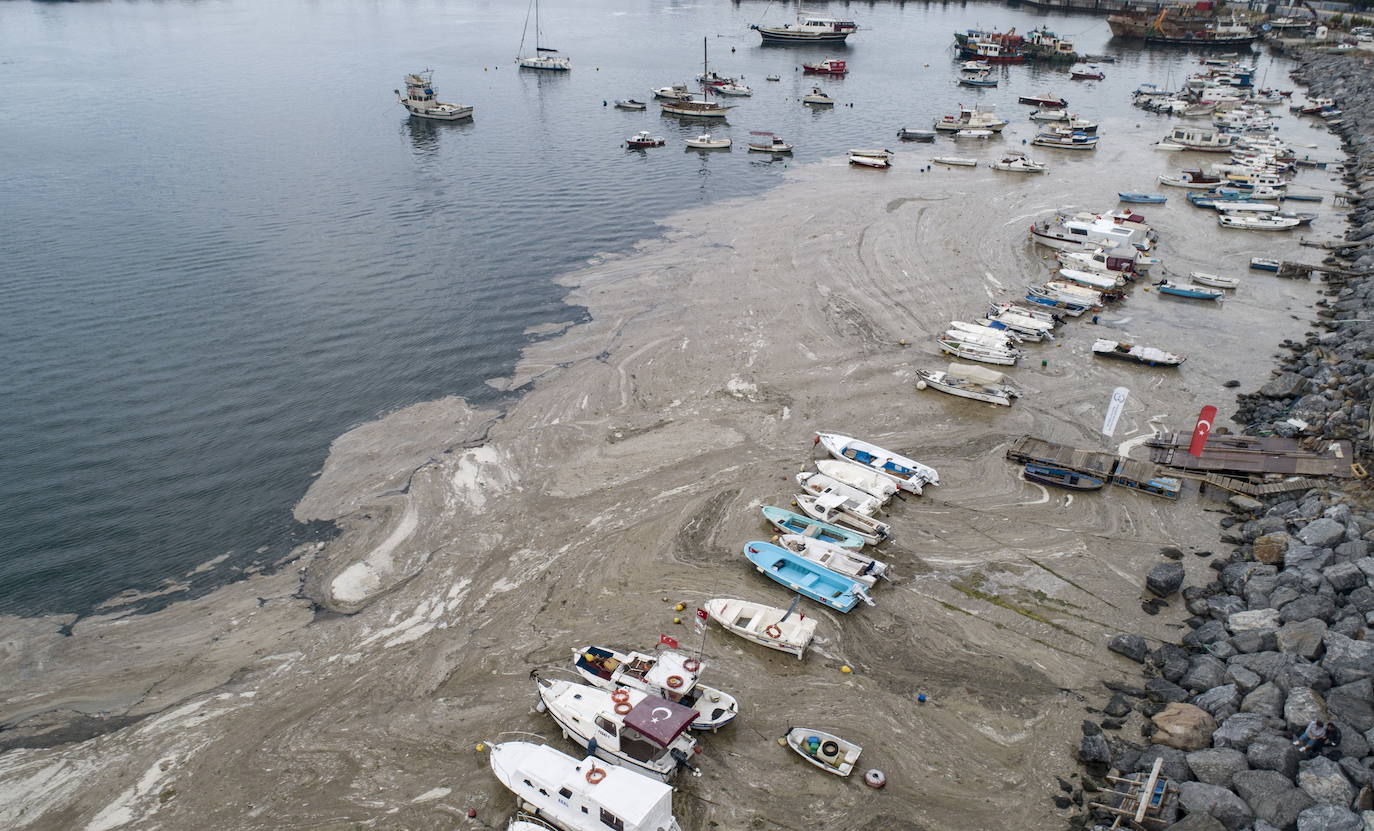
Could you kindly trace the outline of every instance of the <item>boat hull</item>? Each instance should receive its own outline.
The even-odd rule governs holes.
[[[745,543],[744,554],[759,572],[789,589],[823,605],[844,613],[852,611],[863,595],[863,585],[785,548],[762,541]]]
[[[1071,490],[1084,491],[1100,490],[1105,484],[1105,479],[1047,465],[1027,464],[1023,471],[1023,475],[1026,480],[1040,484]]]
[[[814,636],[817,622],[800,613],[789,614],[784,610],[730,598],[713,598],[702,604],[709,616],[730,632],[755,644],[796,656],[800,661],[804,656],[805,650]]]

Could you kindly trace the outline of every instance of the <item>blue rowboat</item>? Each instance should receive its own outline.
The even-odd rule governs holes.
[[[853,532],[815,519],[810,517],[772,506],[763,506],[762,511],[767,521],[784,534],[797,534],[808,538],[815,539],[845,548],[858,550],[864,546],[864,540]]]
[[[1157,290],[1161,293],[1191,299],[1218,300],[1224,296],[1223,291],[1190,284],[1177,284],[1164,280],[1156,284]]]
[[[1278,260],[1256,257],[1251,259],[1249,267],[1253,270],[1259,270],[1275,272],[1279,270],[1281,262]]]
[[[806,559],[787,549],[764,541],[751,541],[744,546],[744,554],[760,572],[786,587],[831,608],[847,613],[861,600],[872,603],[862,584]]]
[[[1130,192],[1118,192],[1119,200],[1123,202],[1134,203],[1161,204],[1167,202],[1167,197],[1163,195],[1159,194],[1136,193]]]
[[[1105,479],[1058,467],[1035,463],[1026,463],[1024,470],[1024,476],[1027,480],[1047,485],[1075,490],[1096,490],[1102,488],[1105,484]]]

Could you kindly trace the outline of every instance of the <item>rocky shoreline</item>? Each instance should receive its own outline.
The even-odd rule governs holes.
[[[1367,831],[1374,826],[1374,498],[1364,478],[1331,480],[1329,487],[1259,499],[1231,496],[1220,539],[1233,550],[1210,558],[1211,581],[1185,587],[1184,551],[1167,547],[1144,581],[1153,604],[1170,603],[1180,593],[1189,630],[1178,642],[1153,645],[1139,634],[1118,634],[1107,648],[1141,666],[1140,684],[1106,683],[1107,693],[1083,728],[1078,757],[1084,768],[1081,790],[1064,781],[1058,807],[1086,806],[1070,816],[1070,827],[1107,827],[1112,815],[1092,803],[1116,805],[1107,775],[1143,780],[1159,758],[1163,773],[1178,786],[1178,796],[1162,814],[1168,828],[1183,831]],[[1294,436],[1311,442],[1354,440],[1357,459],[1368,447],[1374,368],[1374,75],[1364,61],[1343,56],[1300,56],[1295,78],[1315,96],[1334,98],[1346,115],[1333,129],[1344,139],[1352,209],[1345,241],[1326,258],[1329,298],[1317,302],[1316,330],[1301,342],[1290,340],[1271,380],[1254,393],[1239,395],[1235,423],[1246,425],[1246,434]],[[1305,754],[1293,742],[1312,720],[1329,721],[1339,729],[1339,741]]]

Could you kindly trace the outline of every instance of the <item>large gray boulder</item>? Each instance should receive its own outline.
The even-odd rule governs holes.
[[[1192,814],[1168,826],[1164,831],[1226,831],[1225,826],[1217,820],[1205,814]]]
[[[1286,623],[1296,621],[1301,621],[1315,618],[1328,622],[1334,618],[1335,606],[1333,599],[1324,595],[1306,594],[1284,605],[1279,611],[1281,620]]]
[[[1236,632],[1229,641],[1238,653],[1254,653],[1277,650],[1276,629],[1249,629]]]
[[[1181,750],[1171,747],[1156,744],[1150,746],[1140,753],[1132,772],[1150,772],[1156,759],[1163,759],[1161,774],[1177,782],[1181,782],[1191,779],[1192,775],[1186,761],[1186,754]]]
[[[1297,778],[1297,785],[1318,804],[1332,805],[1348,807],[1356,794],[1356,789],[1345,775],[1338,764],[1322,755],[1300,762]]]
[[[1284,709],[1284,716],[1288,729],[1295,732],[1303,730],[1312,720],[1325,721],[1328,715],[1326,704],[1322,696],[1309,687],[1295,687],[1289,690]]]
[[[1323,647],[1323,641],[1327,628],[1326,622],[1318,618],[1310,618],[1305,620],[1295,621],[1283,624],[1276,633],[1276,643],[1279,651],[1310,660],[1316,660]]]
[[[1230,747],[1239,750],[1246,750],[1251,742],[1265,730],[1267,725],[1266,717],[1253,713],[1237,713],[1224,720],[1212,736],[1214,747]]]
[[[1188,670],[1178,683],[1183,687],[1196,693],[1211,689],[1226,683],[1227,665],[1220,660],[1209,655],[1201,655],[1193,658],[1190,662]]]
[[[1255,817],[1281,829],[1291,829],[1295,824],[1298,816],[1301,812],[1314,804],[1311,798],[1280,774],[1273,771],[1252,771],[1241,771],[1234,775],[1232,785],[1236,792],[1252,810]]]
[[[1234,774],[1249,769],[1245,754],[1231,748],[1208,748],[1188,753],[1186,759],[1189,767],[1198,781],[1208,784],[1229,787]]]
[[[1147,681],[1145,685],[1145,689],[1149,697],[1154,700],[1163,703],[1179,702],[1186,701],[1190,696],[1188,692],[1180,686],[1162,678],[1154,678]]]
[[[1304,544],[1322,548],[1330,548],[1343,541],[1346,533],[1346,526],[1340,522],[1327,517],[1322,517],[1312,521],[1297,533],[1298,540]]]
[[[1325,805],[1315,805],[1299,813],[1296,826],[1297,831],[1365,831],[1366,826],[1362,818],[1349,809],[1337,806]]]
[[[1238,689],[1243,694],[1247,694],[1266,682],[1256,673],[1242,666],[1232,663],[1228,663],[1228,678]]]
[[[1366,579],[1364,574],[1357,565],[1352,562],[1331,564],[1322,570],[1323,575],[1337,592],[1346,593],[1366,584]]]
[[[1245,696],[1241,703],[1240,710],[1244,712],[1255,713],[1274,718],[1282,718],[1284,705],[1287,698],[1286,693],[1274,683],[1266,682],[1253,690]]]
[[[1234,684],[1225,684],[1205,691],[1194,697],[1190,703],[1206,711],[1218,720],[1223,720],[1239,710],[1240,694]]]
[[[1357,681],[1332,688],[1324,696],[1329,714],[1337,720],[1349,725],[1358,731],[1364,732],[1374,728],[1374,684],[1369,677]]]
[[[1161,598],[1166,598],[1178,591],[1182,585],[1185,577],[1184,567],[1181,563],[1173,561],[1167,561],[1157,565],[1148,572],[1146,579],[1146,588],[1152,593]]]
[[[1112,637],[1107,645],[1109,650],[1139,663],[1143,663],[1148,649],[1146,641],[1142,636],[1133,634],[1119,634]]]
[[[1220,822],[1229,831],[1238,831],[1251,823],[1255,814],[1246,802],[1226,788],[1198,782],[1184,782],[1179,787],[1179,803],[1190,814],[1201,813],[1212,817]]]
[[[1253,769],[1274,771],[1282,775],[1291,782],[1296,776],[1301,755],[1287,736],[1276,732],[1264,732],[1250,743],[1246,753],[1247,763]]]
[[[1314,572],[1328,565],[1334,559],[1334,553],[1332,549],[1290,541],[1285,550],[1283,560],[1283,567],[1289,571],[1298,570],[1310,570]]]
[[[1107,764],[1111,762],[1111,751],[1103,735],[1099,733],[1091,735],[1086,735],[1081,739],[1078,755],[1079,761],[1085,764]]]
[[[1209,620],[1196,629],[1184,635],[1182,642],[1184,646],[1192,648],[1199,648],[1203,646],[1223,641],[1228,638],[1228,633],[1224,624],[1219,620]]]
[[[1367,641],[1357,641],[1335,632],[1327,632],[1323,639],[1327,653],[1320,663],[1330,674],[1335,684],[1342,685],[1374,676],[1374,644]]]
[[[1262,652],[1258,653],[1238,655],[1230,659],[1228,663],[1233,667],[1238,666],[1248,669],[1257,674],[1266,681],[1274,681],[1287,676],[1289,670],[1294,664],[1296,659],[1291,655],[1279,652]]]

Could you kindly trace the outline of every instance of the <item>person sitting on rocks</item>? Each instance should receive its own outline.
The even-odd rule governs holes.
[[[1307,726],[1301,735],[1293,741],[1293,745],[1298,747],[1301,753],[1313,752],[1319,749],[1329,741],[1330,722],[1324,722],[1320,720],[1314,719]]]

